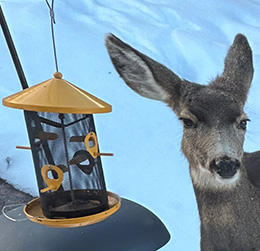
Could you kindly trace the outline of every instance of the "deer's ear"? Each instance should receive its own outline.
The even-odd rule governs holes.
[[[242,102],[245,103],[249,89],[250,88],[254,70],[253,67],[252,52],[246,37],[242,34],[238,34],[235,38],[233,43],[229,50],[227,55],[225,59],[225,66],[224,71],[221,77],[221,81],[217,84],[224,89],[231,92],[239,97]]]
[[[122,41],[112,34],[108,34],[106,37],[106,47],[110,56],[111,60],[120,76],[121,76],[128,86],[132,88],[136,92],[141,95],[148,98],[163,101],[169,103],[171,99],[175,101],[173,102],[178,102],[180,94],[179,90],[181,85],[183,81],[176,75],[171,71],[161,64],[155,61],[134,49],[127,44]]]

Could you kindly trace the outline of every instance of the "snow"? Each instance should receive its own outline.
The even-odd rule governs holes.
[[[180,150],[182,128],[173,112],[162,103],[142,98],[130,90],[119,77],[110,60],[104,46],[104,34],[111,32],[134,47],[170,68],[181,77],[191,81],[206,84],[223,70],[224,57],[236,34],[241,33],[246,34],[253,51],[255,73],[248,101],[246,105],[246,111],[251,119],[245,143],[245,151],[256,151],[260,142],[259,120],[260,103],[258,99],[260,92],[259,82],[260,78],[260,27],[259,22],[260,0],[199,1],[189,0],[93,0],[83,1],[56,0],[55,5],[55,16],[56,20],[55,31],[59,69],[63,74],[64,78],[114,106],[111,114],[95,115],[95,119],[101,151],[114,153],[115,157],[103,157],[102,161],[108,190],[135,201],[152,210],[166,225],[171,234],[171,241],[161,250],[172,251],[199,251],[199,218],[193,190],[189,175],[188,164]],[[44,0],[9,0],[1,3],[30,86],[49,79],[55,71],[50,33],[50,21],[49,12]],[[22,111],[1,106],[0,143],[0,176],[21,190],[37,196],[37,190],[30,151],[14,149],[16,145],[29,145]],[[0,91],[1,99],[22,89],[19,82],[4,39],[0,39],[0,72],[1,80]]]

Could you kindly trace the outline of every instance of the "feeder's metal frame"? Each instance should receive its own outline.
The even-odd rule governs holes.
[[[3,32],[18,75],[22,86],[23,90],[17,93],[3,99],[3,105],[24,110],[24,114],[28,133],[30,139],[29,113],[34,114],[36,126],[40,128],[42,127],[40,122],[38,112],[43,112],[58,113],[62,114],[66,113],[83,114],[87,114],[91,115],[95,113],[104,113],[111,112],[112,106],[63,79],[61,72],[56,72],[52,75],[55,77],[29,88],[16,50],[0,4],[0,21]],[[117,211],[120,207],[120,200],[118,196],[115,197],[118,197],[116,205],[111,206],[109,209],[96,215],[75,218],[77,222],[72,224],[73,227],[77,226],[88,225],[91,217],[93,223],[101,221]],[[46,153],[46,157],[50,165],[55,165],[48,144],[46,143],[42,145]],[[40,216],[31,216],[27,213],[28,218],[32,220],[38,219],[35,221],[39,223],[44,222],[48,225],[52,225],[54,221],[48,222],[48,218],[44,219]],[[36,201],[32,201],[27,204],[26,208],[32,208]],[[53,171],[53,178],[58,179],[57,175]],[[64,220],[59,225],[67,226]],[[36,157],[32,150],[33,157]],[[60,187],[62,190],[62,185]]]

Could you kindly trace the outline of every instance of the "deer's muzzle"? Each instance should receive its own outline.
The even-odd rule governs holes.
[[[210,165],[210,168],[218,174],[221,178],[228,179],[233,177],[237,172],[240,166],[240,162],[237,160],[231,160],[230,158],[226,157],[216,160],[213,160]]]

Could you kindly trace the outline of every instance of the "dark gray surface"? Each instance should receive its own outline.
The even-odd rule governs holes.
[[[17,190],[11,185],[9,184],[4,180],[0,178],[0,213],[1,215],[3,206],[13,204],[22,203],[26,204],[29,201],[33,199],[33,197],[32,196],[21,191]]]
[[[119,211],[104,221],[89,226],[73,228],[54,228],[35,223],[28,220],[17,222],[13,222],[7,219],[2,214],[0,217],[0,251],[26,251],[30,250],[35,251],[83,251],[154,251],[159,249],[169,241],[170,235],[166,228],[163,224],[155,215],[145,208],[129,200],[122,199],[122,204]],[[15,217],[22,212],[23,206],[8,213]]]

